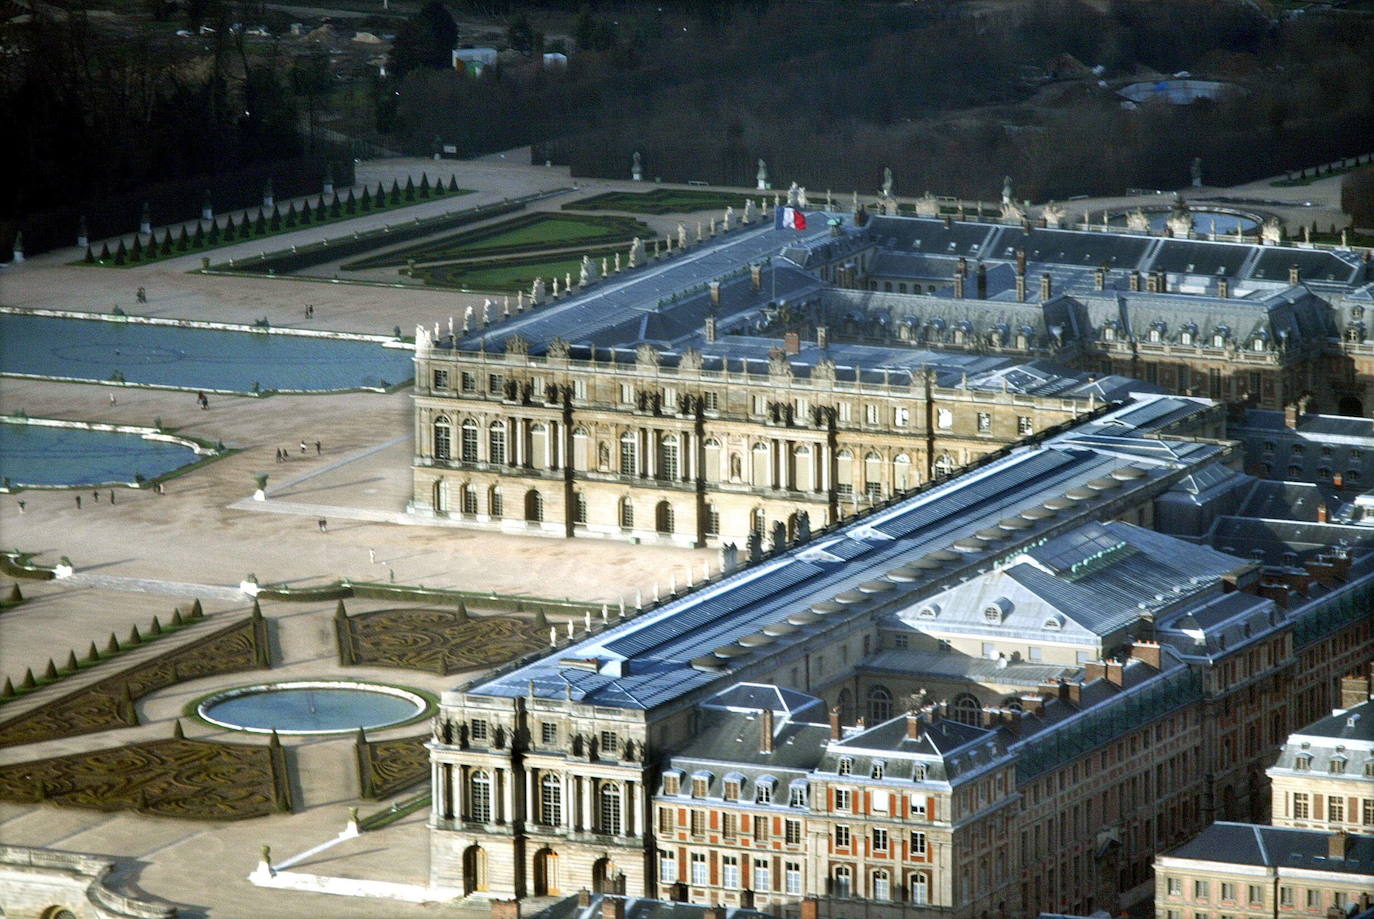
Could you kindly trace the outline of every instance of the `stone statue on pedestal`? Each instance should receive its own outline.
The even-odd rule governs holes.
[[[1002,190],[1002,202],[1004,205],[1012,203],[1013,197],[1013,186],[1011,176],[1004,176],[1004,180]]]
[[[1042,210],[1042,215],[1046,222],[1047,228],[1058,228],[1062,227],[1066,213],[1064,209],[1056,204],[1054,201],[1050,201]]]
[[[1136,232],[1148,232],[1149,228],[1149,220],[1141,208],[1138,207],[1126,215],[1126,225],[1128,230]]]
[[[756,184],[757,190],[766,190],[770,187],[768,170],[767,165],[764,159],[759,158],[757,162],[758,166],[756,177]]]
[[[795,180],[790,186],[787,195],[787,206],[796,208],[798,205],[798,199],[799,187]]]
[[[1202,187],[1203,182],[1202,165],[1202,161],[1201,157],[1195,157],[1191,164],[1191,183],[1193,187]]]
[[[632,169],[632,181],[642,181],[643,176],[641,155],[639,151],[633,152]]]
[[[917,200],[915,205],[917,217],[934,218],[939,216],[939,205],[938,201],[934,195],[927,190],[922,197]]]
[[[687,247],[687,231],[685,225],[679,222],[677,230],[678,247],[681,249]]]
[[[894,182],[892,170],[888,167],[884,167],[882,189],[882,198],[889,199],[893,197]]]
[[[747,199],[743,213],[742,223],[749,224],[753,222],[754,216],[754,208],[753,199]]]

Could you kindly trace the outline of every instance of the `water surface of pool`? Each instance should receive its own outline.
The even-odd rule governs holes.
[[[0,423],[0,477],[8,478],[12,484],[39,487],[95,485],[135,482],[137,475],[150,480],[196,461],[198,457],[192,448],[177,443],[146,439],[138,434],[22,424]]]

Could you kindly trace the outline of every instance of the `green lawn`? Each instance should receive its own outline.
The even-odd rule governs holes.
[[[567,275],[571,274],[574,285],[578,280],[583,254],[590,256],[599,270],[602,257],[612,259],[619,248],[588,249],[574,254],[505,260],[498,262],[482,262],[415,269],[415,278],[422,278],[427,285],[483,291],[504,292],[528,291],[536,278],[543,277],[547,290],[551,292],[553,278],[558,278],[561,290]]]
[[[345,271],[400,266],[411,260],[428,262],[537,253],[542,250],[622,242],[627,245],[636,236],[648,240],[656,235],[652,228],[634,218],[606,215],[587,216],[541,213],[528,213],[487,226],[450,235],[381,255],[358,260],[344,265]]]
[[[712,210],[723,210],[729,205],[741,212],[751,196],[733,193],[660,188],[645,192],[609,192],[562,205],[563,210],[592,211],[619,211],[657,215]],[[754,198],[756,208],[761,204],[763,196],[770,196],[773,192],[762,192]]]

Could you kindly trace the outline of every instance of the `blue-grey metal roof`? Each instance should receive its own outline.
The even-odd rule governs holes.
[[[1329,848],[1331,833],[1323,831],[1217,821],[1188,842],[1163,854],[1167,857],[1219,863],[1233,863],[1255,866],[1312,870],[1337,873],[1374,875],[1374,836],[1349,836],[1348,849],[1343,859],[1331,858]]]

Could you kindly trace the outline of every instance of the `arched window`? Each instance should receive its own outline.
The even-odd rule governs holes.
[[[772,456],[768,445],[764,443],[756,443],[752,449],[751,454],[752,468],[751,466],[752,484],[756,487],[771,487],[774,483],[772,473]]]
[[[611,781],[602,784],[599,794],[599,831],[606,835],[618,835],[622,832],[621,827],[621,792],[619,786]]]
[[[977,726],[981,723],[982,705],[976,697],[968,693],[962,693],[955,698],[951,706],[952,718],[962,723]]]
[[[580,491],[575,493],[574,498],[574,513],[573,522],[576,524],[586,524],[588,508],[587,503],[587,498],[585,492]]]
[[[581,426],[573,430],[573,468],[577,471],[586,471],[588,467],[588,431]]]
[[[541,780],[540,821],[543,825],[555,827],[561,825],[562,803],[562,786],[560,777],[551,773],[546,773]]]
[[[717,536],[720,534],[720,518],[719,511],[716,506],[712,504],[706,505],[705,520],[705,534]]]
[[[882,901],[891,900],[891,888],[890,877],[887,871],[883,870],[878,870],[873,872],[872,879],[872,899]]]
[[[554,459],[547,426],[541,423],[537,423],[530,426],[530,442],[529,463],[537,468],[552,468]]]
[[[525,495],[525,521],[530,522],[541,522],[544,518],[544,503],[541,492],[531,488]]]
[[[882,458],[877,452],[871,451],[864,456],[865,491],[869,498],[875,501],[880,499],[882,494]]]
[[[433,425],[434,458],[442,460],[452,459],[452,430],[448,417],[440,416]]]
[[[815,478],[812,459],[813,453],[811,447],[805,444],[798,444],[793,451],[793,487],[797,490],[805,492],[813,491]]]
[[[663,479],[676,480],[680,477],[680,466],[679,443],[677,436],[669,434],[663,437],[660,442],[660,462],[658,470],[658,477]]]
[[[853,724],[855,720],[855,710],[853,696],[848,688],[841,690],[837,698],[837,706],[840,711],[840,719],[843,724]]]
[[[845,865],[839,865],[834,869],[833,880],[833,896],[840,898],[848,898],[853,896],[852,875],[852,869]]]
[[[837,493],[842,497],[847,497],[854,493],[854,465],[852,452],[844,448],[835,454],[836,474],[836,483]]]
[[[619,505],[619,521],[622,529],[632,529],[634,526],[634,509],[633,504],[630,498],[626,497],[621,499]]]
[[[504,422],[498,421],[491,424],[489,431],[489,446],[488,461],[493,464],[504,464],[506,460],[506,428]]]
[[[461,458],[463,462],[478,462],[478,430],[476,422],[472,419],[465,419],[461,426]]]
[[[620,439],[620,474],[629,476],[638,475],[638,438],[634,432],[625,432]]]
[[[870,725],[889,720],[892,716],[892,704],[893,698],[891,693],[885,686],[875,685],[868,690],[867,697],[867,712]]]
[[[447,514],[450,508],[449,493],[449,482],[443,478],[435,481],[433,488],[432,505],[436,514]]]
[[[492,823],[492,783],[490,773],[480,770],[472,774],[469,784],[469,806],[468,819],[474,822],[485,823]]]
[[[912,487],[911,462],[909,455],[903,453],[897,455],[894,459],[894,487],[897,492],[905,491]]]
[[[472,845],[465,850],[463,856],[463,864],[464,886],[466,893],[470,894],[477,891],[484,891],[488,889],[487,861],[485,849],[478,845]]]
[[[954,460],[947,454],[941,454],[936,460],[934,464],[934,471],[936,475],[948,475],[953,472],[955,465]]]
[[[666,501],[659,501],[655,510],[655,524],[657,532],[663,534],[670,534],[674,532],[674,512],[670,503]]]
[[[911,898],[911,904],[922,905],[929,903],[929,883],[928,876],[924,873],[915,873],[910,876],[909,882]]]
[[[476,490],[471,484],[464,484],[461,488],[461,512],[466,515],[476,515],[478,512],[478,498]]]
[[[499,488],[493,486],[489,491],[489,515],[494,518],[498,518],[503,516],[503,497]]]
[[[714,483],[720,481],[722,477],[721,460],[721,446],[718,440],[712,438],[703,441],[704,455],[704,467],[703,471],[706,481]]]
[[[765,511],[761,508],[756,508],[750,512],[750,527],[751,531],[762,536],[766,535],[766,516]]]

